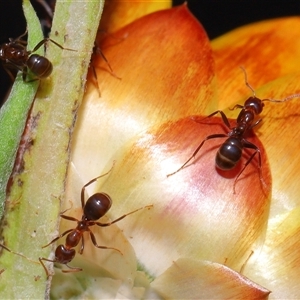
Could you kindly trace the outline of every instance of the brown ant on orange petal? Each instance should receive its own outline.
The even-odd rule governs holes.
[[[4,44],[0,45],[0,60],[4,68],[13,81],[14,79],[12,74],[9,69],[14,69],[22,72],[22,77],[24,82],[31,82],[36,80],[43,79],[49,77],[53,70],[53,66],[51,62],[45,57],[34,53],[36,51],[46,43],[49,41],[64,50],[77,51],[72,49],[62,47],[62,46],[50,38],[46,38],[39,42],[31,51],[26,49],[27,42],[21,39],[28,33],[26,29],[25,33],[15,39],[9,38],[9,42]],[[31,73],[34,77],[27,81],[27,76]]]
[[[55,251],[55,257],[53,260],[45,258],[38,258],[43,267],[48,278],[50,274],[43,262],[43,261],[47,261],[56,263],[65,264],[70,270],[64,269],[61,271],[66,273],[71,272],[75,272],[82,271],[82,269],[77,267],[72,267],[67,264],[74,259],[76,253],[74,248],[81,242],[79,253],[82,254],[84,249],[84,240],[83,233],[88,232],[94,246],[101,249],[108,249],[115,250],[122,254],[120,250],[112,247],[102,246],[98,245],[94,234],[90,229],[90,227],[96,225],[102,227],[107,227],[123,219],[127,216],[143,209],[152,207],[152,205],[142,207],[123,215],[120,217],[108,223],[97,222],[97,220],[104,216],[108,212],[111,207],[112,203],[110,196],[104,193],[96,193],[89,197],[85,203],[84,198],[85,188],[100,178],[108,174],[111,170],[106,173],[99,176],[93,179],[83,186],[81,190],[81,202],[83,213],[81,220],[79,220],[73,217],[64,215],[65,210],[59,215],[66,220],[78,222],[76,228],[70,229],[61,234],[46,245],[41,248],[45,248],[67,234],[65,244],[58,245]]]
[[[260,180],[263,185],[265,185],[262,175],[261,153],[259,148],[245,138],[250,131],[263,120],[255,118],[263,111],[264,102],[283,102],[296,97],[300,97],[300,94],[295,94],[281,100],[271,99],[260,99],[256,97],[254,90],[248,82],[247,78],[247,74],[244,68],[240,67],[244,73],[246,86],[253,92],[253,96],[249,97],[245,102],[244,105],[235,105],[231,110],[239,108],[241,110],[236,120],[236,127],[231,127],[228,119],[224,112],[220,110],[215,111],[203,119],[209,118],[219,113],[220,113],[223,122],[229,130],[228,134],[223,133],[210,135],[205,138],[182,166],[174,172],[167,175],[167,177],[175,174],[184,168],[197,154],[207,140],[218,138],[227,138],[225,142],[220,147],[216,155],[215,164],[221,170],[232,170],[242,158],[243,149],[245,148],[254,150],[236,177],[234,183],[233,190],[235,194],[235,186],[238,179],[245,169],[257,154],[258,156],[258,167]],[[193,119],[195,122],[202,123],[202,121],[197,121]]]

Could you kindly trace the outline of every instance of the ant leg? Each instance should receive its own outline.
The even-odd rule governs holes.
[[[10,78],[12,82],[16,79],[15,78],[12,73],[9,69],[9,65],[7,65],[3,64],[3,67],[5,71],[6,71]],[[16,68],[14,66],[13,64],[13,68]],[[16,69],[19,70],[19,69],[20,68]]]
[[[67,264],[64,264],[71,270],[62,269],[62,272],[65,273],[78,272],[82,271],[82,269],[77,267],[72,267]]]
[[[14,39],[13,38],[9,38],[9,40],[12,44],[13,43],[17,41],[21,43],[24,43],[26,46],[27,42],[20,39],[25,36],[28,32],[28,29],[26,28],[25,32],[21,35],[18,37]]]
[[[44,248],[48,246],[56,241],[67,234],[74,230],[75,229],[70,229],[66,231],[55,238],[53,240],[47,244],[41,247]],[[66,217],[65,215],[64,217]]]
[[[248,128],[248,130],[249,130],[258,125],[262,120],[263,119],[260,119],[256,121],[253,125]]]
[[[94,246],[101,249],[109,249],[118,251],[121,255],[123,255],[121,251],[116,248],[103,246],[98,245],[96,240],[95,236],[92,231],[88,231],[90,232],[90,236]],[[82,252],[78,252],[81,254],[82,254]]]
[[[53,275],[55,274],[50,274],[48,269],[46,267],[44,263],[43,264],[43,260],[46,261],[55,263],[57,262],[56,260],[52,260],[41,257],[40,256],[39,261],[43,267],[45,271],[47,278],[47,279],[51,276],[49,275]],[[66,270],[62,269],[63,274],[64,273],[77,272],[82,271],[82,269],[77,267],[72,267],[67,264],[64,264],[71,270]]]
[[[230,129],[231,129],[231,127],[228,119],[224,112],[220,110],[218,110],[214,112],[202,119],[200,122],[193,119],[195,122],[200,123],[201,123],[202,120],[209,118],[217,114],[218,113],[220,113],[224,124]]]
[[[107,65],[112,75],[118,79],[122,80],[121,79],[121,78],[115,74],[115,73],[112,68],[108,60],[104,54],[101,49],[96,42],[96,54],[100,55]]]
[[[105,176],[109,174],[112,170],[115,164],[115,161],[114,161],[112,166],[110,170],[107,172],[91,180],[82,187],[81,192],[81,197],[82,209],[84,209],[84,196],[85,188],[100,178]]]
[[[44,263],[43,264],[43,260],[46,261],[55,263],[57,261],[48,259],[41,257],[39,257],[39,261],[43,268],[44,268],[47,278],[47,279],[51,276],[49,275],[53,275],[55,274],[50,274],[48,269],[46,267]]]
[[[243,105],[237,104],[233,107],[228,109],[233,110],[234,110],[238,108],[241,109],[245,108],[244,107]]]
[[[167,177],[171,176],[175,174],[181,170],[194,158],[201,148],[206,141],[212,139],[216,138],[220,138],[229,137],[225,134],[214,134],[205,138],[190,157],[181,167],[174,172],[171,173],[167,175]]]
[[[81,241],[81,245],[79,253],[82,254],[84,249],[84,237],[82,234]]]
[[[27,80],[28,71],[27,66],[24,66],[23,70],[22,71],[22,76],[23,82],[28,83],[33,82],[39,80],[39,79],[38,77],[30,79],[31,80]]]
[[[49,41],[51,42],[63,50],[73,51],[77,52],[78,51],[73,49],[67,48],[66,48],[62,46],[53,40],[49,38],[46,38],[44,39],[37,44],[32,51],[30,51],[31,53],[36,51],[43,45]]]
[[[127,216],[132,214],[140,210],[145,209],[149,209],[153,207],[153,205],[148,205],[143,207],[142,207],[128,213],[108,223],[94,222],[94,224],[102,227],[106,227],[111,225],[123,219]]]
[[[238,179],[243,172],[252,160],[256,154],[257,152],[258,154],[258,164],[259,176],[261,183],[265,186],[266,186],[265,182],[264,182],[262,174],[262,170],[261,155],[260,150],[257,146],[250,142],[246,140],[243,140],[243,147],[255,150],[255,151],[250,157],[247,161],[244,166],[235,179],[234,184],[233,191],[235,195],[235,187]]]
[[[98,92],[99,98],[101,98],[101,93],[99,85],[99,83],[97,75],[96,70],[93,64],[91,64],[92,71],[94,76],[94,78],[96,81],[97,88]]]
[[[111,74],[112,75],[116,78],[120,80],[121,80],[121,78],[115,74],[108,60],[102,51],[97,42],[95,42],[94,49],[94,53],[100,55],[103,60],[104,60],[108,67]],[[96,81],[99,97],[101,97],[101,93],[99,85],[98,77],[97,74],[96,69],[93,64],[93,60],[92,58],[91,66],[94,77]]]
[[[95,42],[94,49],[96,49],[95,53],[101,56],[102,58],[105,62],[109,68],[111,73],[114,73],[112,68],[108,60],[105,56],[98,44],[99,43]]]

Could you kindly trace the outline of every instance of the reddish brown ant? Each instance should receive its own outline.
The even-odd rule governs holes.
[[[263,111],[264,103],[265,101],[274,102],[284,102],[292,98],[300,97],[300,94],[295,94],[281,100],[271,99],[260,99],[256,97],[254,90],[248,82],[247,78],[247,74],[244,68],[240,67],[244,73],[246,86],[253,92],[253,96],[248,98],[243,105],[236,104],[231,110],[238,108],[241,110],[236,120],[236,127],[231,127],[228,119],[224,112],[219,109],[203,119],[209,118],[219,113],[221,114],[223,122],[230,131],[226,134],[222,133],[209,135],[204,139],[185,163],[176,171],[167,175],[167,177],[173,175],[183,169],[196,155],[207,140],[218,138],[227,138],[225,142],[220,147],[216,155],[216,159],[215,160],[217,168],[224,170],[230,170],[234,168],[240,160],[242,156],[242,150],[246,148],[254,150],[254,153],[250,156],[241,170],[235,178],[233,190],[235,194],[235,186],[238,179],[245,169],[256,155],[258,153],[258,167],[260,180],[263,185],[264,183],[261,170],[262,165],[261,160],[261,154],[260,150],[257,146],[246,139],[245,136],[256,126],[263,120],[255,118]],[[193,120],[196,122],[201,123],[202,121]]]
[[[123,219],[127,216],[145,208],[151,208],[153,205],[144,206],[128,213],[108,223],[95,222],[105,215],[109,210],[112,204],[110,196],[104,193],[96,193],[89,197],[85,203],[84,198],[85,188],[100,178],[108,174],[111,170],[106,173],[99,176],[93,179],[84,185],[81,190],[81,204],[83,212],[81,220],[79,220],[73,217],[64,215],[65,210],[59,215],[64,219],[77,222],[77,227],[73,229],[70,229],[61,234],[46,245],[41,248],[45,248],[67,234],[65,245],[58,245],[55,252],[55,257],[53,260],[45,258],[38,258],[43,267],[48,277],[49,277],[49,273],[42,260],[56,263],[65,264],[70,270],[65,269],[61,271],[66,273],[71,272],[83,271],[81,268],[68,266],[68,263],[72,261],[76,253],[74,249],[79,243],[81,240],[81,246],[79,252],[82,255],[84,248],[84,238],[83,236],[84,232],[89,232],[93,245],[98,248],[103,249],[110,249],[118,251],[122,254],[120,250],[112,247],[101,246],[97,244],[96,237],[90,229],[90,227],[96,225],[102,227],[107,227]]]
[[[32,53],[36,51],[44,44],[49,41],[51,42],[63,50],[76,51],[76,50],[65,48],[50,38],[46,38],[39,42],[31,51],[26,49],[27,42],[21,39],[28,33],[26,29],[25,33],[15,39],[9,38],[9,42],[4,44],[0,45],[0,60],[4,68],[11,78],[14,80],[14,77],[9,69],[15,69],[22,72],[22,77],[24,82],[31,82],[36,80],[43,79],[49,77],[53,70],[53,66],[51,62],[45,57],[37,54]],[[32,79],[28,80],[26,78],[29,73],[35,76]]]

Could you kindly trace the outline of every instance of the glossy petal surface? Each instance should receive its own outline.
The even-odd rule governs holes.
[[[94,63],[98,76],[101,93],[100,99],[93,80],[89,83],[84,103],[79,114],[73,145],[72,160],[85,182],[93,176],[97,176],[116,151],[125,143],[150,127],[157,126],[168,120],[174,120],[193,113],[210,111],[213,106],[213,63],[211,50],[206,34],[201,26],[184,5],[170,10],[165,10],[148,15],[130,24],[114,34],[114,36],[125,38],[117,43],[108,36],[101,45],[101,49],[105,49],[105,54],[117,75],[123,79],[115,79],[107,70],[107,65],[100,56]],[[93,160],[89,162],[90,169],[86,169],[86,161],[82,159],[82,153]],[[180,28],[172,26],[175,23],[181,24]]]

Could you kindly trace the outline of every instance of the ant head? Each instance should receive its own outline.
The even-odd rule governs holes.
[[[260,99],[254,96],[252,97],[250,97],[245,101],[244,106],[245,108],[249,108],[253,110],[254,110],[255,114],[257,115],[261,113],[263,109],[264,105],[263,100]]]
[[[112,204],[112,200],[111,199],[107,194],[103,193],[97,193],[88,198],[84,207],[84,216],[85,216],[87,220],[97,220],[106,214],[110,208]]]

